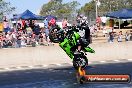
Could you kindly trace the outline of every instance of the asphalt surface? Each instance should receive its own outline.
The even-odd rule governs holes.
[[[79,84],[76,79],[75,75],[75,71],[73,67],[70,65],[66,64],[63,66],[53,66],[55,65],[45,68],[41,68],[26,70],[19,70],[3,72],[0,72],[0,88],[132,88],[132,81],[129,83],[116,84],[114,83],[91,83]],[[129,74],[131,77],[132,80],[132,62],[124,62],[122,63],[116,63],[98,64],[92,64],[86,68],[87,72],[87,74]]]

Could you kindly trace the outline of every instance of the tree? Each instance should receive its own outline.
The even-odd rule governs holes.
[[[0,0],[0,14],[9,14],[16,9],[14,8],[16,7],[10,7],[10,2],[6,2],[2,0]]]
[[[9,2],[6,2],[2,0],[0,0],[0,20],[2,20],[2,16],[5,14],[9,14],[16,9],[14,8],[16,7],[11,7]]]
[[[101,4],[102,5],[98,6],[98,14],[101,16],[107,13],[114,11],[116,11],[123,8],[132,8],[132,0],[99,0]],[[95,6],[96,2],[95,1],[97,0],[94,0],[90,1],[91,2],[85,4],[80,10],[80,12],[84,12],[83,13],[91,18],[94,18],[95,20],[95,13],[96,15],[95,10],[96,9]]]
[[[67,3],[62,3],[63,0],[50,0],[50,2],[47,2],[49,3],[43,5],[40,11],[40,15],[44,15],[42,16],[49,15],[54,15],[61,19],[65,17],[72,18],[74,14],[75,16],[77,9],[77,8],[80,4],[76,1],[74,1]]]
[[[95,19],[95,2],[92,0],[91,2],[87,3],[83,6],[81,8],[79,12],[80,13],[82,13],[89,18],[94,19]]]

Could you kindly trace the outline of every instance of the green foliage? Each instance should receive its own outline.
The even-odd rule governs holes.
[[[0,15],[6,14],[10,14],[11,12],[15,10],[15,7],[11,7],[9,2],[5,2],[4,0],[0,0]]]
[[[68,3],[63,3],[62,4],[63,0],[50,0],[50,2],[47,2],[49,3],[43,5],[40,11],[40,15],[44,15],[42,16],[49,15],[54,15],[61,19],[65,17],[67,17],[72,20],[73,19],[74,19],[76,14],[78,13],[82,13],[86,15],[86,16],[92,20],[95,20],[96,15],[95,17],[96,11],[95,12],[96,7],[96,3],[95,1],[97,0],[91,0],[91,1],[87,3],[79,9],[78,6],[80,5],[77,1],[73,1]],[[101,4],[102,5],[98,6],[98,15],[102,16],[103,15],[109,12],[116,11],[123,8],[132,8],[132,0],[99,0]]]
[[[96,2],[92,1],[88,3],[87,3],[82,7],[81,8],[79,11],[79,13],[82,13],[86,16],[92,20],[93,19],[95,19],[95,3]]]
[[[71,17],[76,14],[77,10],[77,8],[80,4],[76,1],[74,1],[67,3],[62,3],[62,0],[52,0],[46,4],[43,5],[40,11],[40,15],[44,15],[42,16],[49,15],[54,15],[60,18],[61,19],[65,17]]]
[[[5,0],[0,0],[0,20],[1,22],[4,14],[9,14],[16,9],[14,8],[16,7],[10,7],[10,3],[8,2],[3,1]]]
[[[102,16],[103,15],[109,12],[116,11],[123,8],[132,8],[132,0],[99,0],[101,4],[102,5],[98,6],[98,15]],[[85,4],[80,10],[80,12],[84,12],[83,13],[91,18],[94,18],[95,20],[95,13],[96,15],[95,11],[96,7],[96,3],[95,0],[94,0],[90,1],[90,2]]]

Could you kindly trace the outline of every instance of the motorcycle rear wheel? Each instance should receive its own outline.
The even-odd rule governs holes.
[[[79,67],[84,68],[88,65],[88,60],[86,56],[84,55],[82,56],[78,56],[78,57],[73,59],[73,65],[76,70],[78,70]]]

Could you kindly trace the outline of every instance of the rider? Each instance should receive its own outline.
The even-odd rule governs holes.
[[[82,46],[88,46],[90,42],[90,30],[88,26],[88,24],[87,17],[86,17],[82,15],[78,15],[77,18],[77,26],[79,29],[79,33],[81,37],[78,42],[77,47],[78,45],[78,49],[77,52],[79,52],[81,50]],[[83,35],[82,33],[83,31]]]

